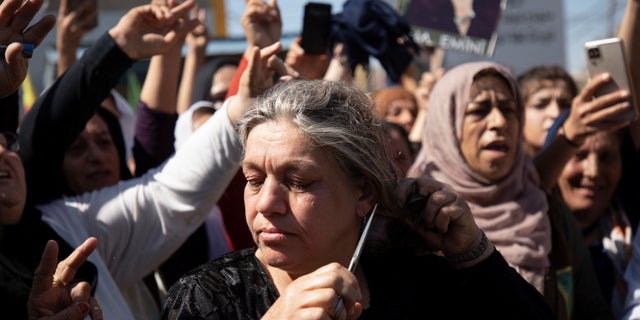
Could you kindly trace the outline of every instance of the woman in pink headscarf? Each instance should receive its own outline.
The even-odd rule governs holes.
[[[435,86],[431,95],[422,148],[408,175],[414,177],[426,175],[448,184],[468,201],[475,220],[513,268],[547,298],[558,319],[611,318],[610,313],[604,300],[600,294],[591,262],[574,222],[570,220],[568,211],[562,209],[562,204],[550,203],[541,186],[539,174],[533,163],[523,151],[521,144],[523,110],[516,84],[506,67],[490,62],[476,62],[461,65],[448,71]]]

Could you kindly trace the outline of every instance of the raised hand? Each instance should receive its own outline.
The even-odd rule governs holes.
[[[199,10],[197,6],[192,9],[192,17],[197,18],[198,24],[192,31],[188,33],[186,39],[186,43],[191,50],[191,48],[204,51],[209,40],[208,30],[206,24],[206,9],[200,9]]]
[[[6,97],[16,91],[25,79],[28,69],[28,56],[22,55],[23,45],[21,42],[32,43],[34,48],[38,46],[55,24],[55,17],[52,15],[46,15],[33,25],[29,26],[33,18],[43,4],[43,0],[28,0],[24,2],[21,0],[5,0],[0,3],[0,43],[8,46],[4,51],[4,58],[0,63],[0,98]]]
[[[399,202],[410,211],[411,216],[399,217],[405,219],[405,223],[410,225],[411,229],[419,234],[424,241],[425,248],[434,251],[443,251],[448,257],[462,257],[477,249],[483,240],[483,234],[476,224],[468,205],[462,197],[447,185],[427,177],[418,179],[406,178],[400,181],[396,191],[396,195]],[[462,266],[467,267],[483,260],[492,252],[492,245],[488,242],[486,246],[474,259],[470,259]]]
[[[286,67],[283,61],[275,55],[281,50],[282,46],[280,42],[275,43],[262,49],[254,47],[247,51],[249,54],[247,68],[240,79],[238,94],[234,96],[228,109],[228,115],[232,122],[238,120],[250,106],[255,98],[263,93],[274,84],[273,79],[275,74],[281,75],[281,79],[286,80],[299,77],[296,71]]]
[[[428,102],[430,94],[436,82],[441,78],[444,73],[444,69],[440,68],[436,72],[432,72],[426,71],[421,74],[421,78],[416,89],[415,94],[416,99],[418,106],[420,110],[428,110]]]
[[[95,24],[97,17],[97,9],[92,1],[87,0],[83,1],[79,7],[71,11],[70,4],[71,0],[61,0],[58,14],[57,41],[63,44],[77,48],[83,36],[95,28]],[[58,46],[59,50],[64,48]]]
[[[78,247],[64,260],[57,264],[58,247],[56,242],[51,240],[47,243],[39,265],[35,272],[32,287],[27,305],[29,319],[46,319],[50,320],[75,319],[82,319],[89,314],[92,320],[102,319],[102,313],[95,300],[90,296],[91,288],[87,282],[71,283],[78,269],[95,249],[97,245],[96,238],[91,237]]]
[[[244,29],[249,48],[255,46],[262,48],[269,46],[280,40],[282,29],[282,24],[279,7],[276,0],[271,0],[267,3],[263,0],[245,0],[246,5],[245,10],[241,18],[241,23]]]
[[[633,106],[630,102],[631,95],[628,91],[620,90],[595,98],[593,96],[597,90],[612,80],[610,75],[606,73],[590,80],[581,92],[574,98],[569,116],[563,125],[563,129],[565,136],[572,144],[581,145],[587,136],[599,131],[613,131],[628,125],[631,122],[627,120],[620,120],[623,115],[630,110]]]
[[[79,7],[71,11],[70,4],[71,0],[61,0],[58,12],[58,19],[56,43],[56,49],[58,54],[57,69],[58,76],[68,69],[71,65],[77,61],[77,50],[84,35],[94,29],[97,18],[97,11],[94,2],[87,0],[83,1]]]
[[[311,79],[319,79],[323,78],[327,70],[329,62],[329,58],[328,54],[316,54],[310,55],[305,53],[304,49],[300,46],[301,38],[297,37],[288,50],[285,62],[288,65],[299,72],[304,78]]]
[[[120,20],[116,26],[109,30],[109,34],[123,51],[132,59],[139,59],[148,57],[165,52],[177,43],[183,41],[187,33],[198,25],[197,19],[190,19],[188,13],[195,5],[194,0],[188,0],[172,8],[162,5],[151,4],[138,7],[132,9],[123,17]]]

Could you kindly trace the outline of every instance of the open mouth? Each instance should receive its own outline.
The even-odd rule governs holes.
[[[607,187],[601,184],[593,183],[593,181],[579,181],[575,181],[569,185],[577,192],[582,195],[590,198],[595,197],[599,193],[601,193]]]
[[[506,142],[502,141],[495,141],[488,144],[483,148],[486,150],[495,151],[507,153],[509,151],[509,147]]]
[[[11,173],[7,170],[0,170],[0,180],[2,180],[11,179],[12,177]]]
[[[103,179],[111,176],[110,172],[108,171],[96,171],[98,172],[93,172],[88,175],[87,176],[88,179]]]

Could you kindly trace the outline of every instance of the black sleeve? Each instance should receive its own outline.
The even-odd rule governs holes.
[[[534,319],[553,319],[551,311],[544,297],[512,268],[507,263],[498,251],[494,251],[487,259],[470,268],[458,270],[453,268],[444,257],[433,254],[417,257],[409,257],[393,253],[375,257],[364,255],[361,260],[371,294],[370,307],[363,314],[362,319]]]
[[[32,108],[25,117],[20,129],[20,155],[25,166],[29,202],[36,204],[46,202],[59,197],[64,191],[64,179],[61,171],[64,154],[74,140],[121,77],[134,62],[121,50],[106,32],[92,47],[39,97]]]
[[[17,91],[12,94],[4,98],[0,98],[0,131],[9,131],[14,133],[18,132],[17,131],[19,120],[19,112],[20,108],[19,101],[19,95]]]
[[[135,164],[135,176],[140,176],[149,170],[159,166],[171,156],[175,152],[174,145],[174,132],[178,115],[176,114],[168,114],[150,109],[143,101],[139,101],[138,106],[136,120],[133,153]]]
[[[485,315],[480,318],[504,319],[550,319],[554,318],[548,305],[542,294],[519,275],[514,269],[510,267],[500,253],[496,249],[491,256],[484,261],[471,268],[459,271],[460,275],[460,290],[467,299],[469,314]]]

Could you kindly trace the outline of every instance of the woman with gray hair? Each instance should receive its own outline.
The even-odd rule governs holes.
[[[298,80],[274,86],[239,122],[239,132],[245,151],[242,169],[248,182],[245,189],[246,218],[257,247],[237,251],[198,267],[178,281],[169,291],[163,310],[163,319],[299,319],[412,318],[426,315],[438,318],[488,317],[502,319],[535,319],[552,318],[542,296],[511,269],[476,225],[465,201],[449,188],[431,179],[407,179],[397,185],[393,168],[385,153],[383,126],[373,115],[367,95],[351,85],[335,82]],[[361,232],[366,236],[368,219],[377,212],[374,229],[360,260],[353,258]]]

